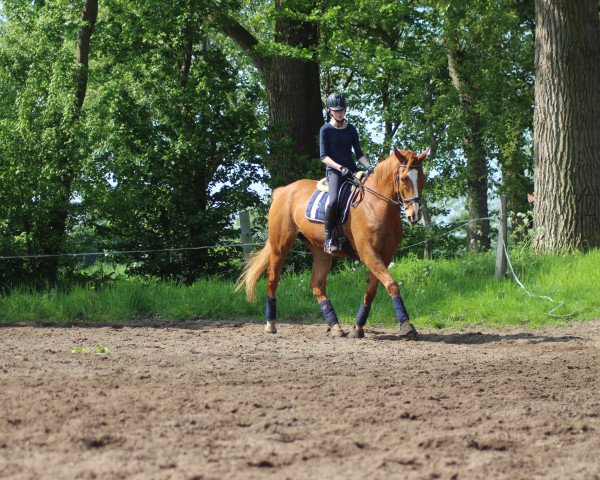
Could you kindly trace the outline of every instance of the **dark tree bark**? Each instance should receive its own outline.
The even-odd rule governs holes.
[[[536,72],[534,130],[535,189],[534,222],[535,233],[534,246],[538,251],[559,252],[600,246],[600,183],[597,178],[600,167],[600,42],[599,9],[597,0],[536,0]]]
[[[84,102],[87,89],[88,79],[89,57],[91,38],[96,23],[98,12],[98,0],[87,0],[84,8],[83,15],[84,24],[79,31],[76,54],[79,70],[79,74],[77,79],[76,94],[76,104],[77,114],[81,109]]]
[[[220,15],[218,20],[224,32],[238,44],[250,57],[262,75],[267,93],[270,121],[274,131],[270,155],[264,162],[272,178],[271,185],[275,187],[301,178],[314,177],[322,173],[322,165],[318,160],[318,132],[323,123],[323,108],[321,100],[319,66],[317,60],[307,60],[284,56],[266,55],[259,52],[257,48],[259,42],[251,33],[231,17]],[[276,21],[276,32],[275,41],[294,47],[310,48],[318,43],[317,27],[312,23],[283,16]]]
[[[425,243],[423,253],[424,259],[433,259],[433,241],[432,237],[433,231],[433,224],[429,210],[427,199],[423,197],[422,202],[422,212],[423,220],[427,233],[428,238]],[[432,164],[435,160],[437,155],[438,141],[440,134],[434,123],[433,119],[430,115],[428,122],[428,127],[430,134],[428,162]],[[434,98],[435,80],[431,78],[428,85],[427,100],[427,108],[432,111],[435,102]]]
[[[433,231],[433,224],[429,210],[427,201],[424,197],[421,200],[421,210],[424,224],[428,237],[430,237]],[[423,258],[427,260],[433,259],[433,241],[431,238],[427,238],[424,243]]]
[[[458,49],[451,48],[448,52],[448,66],[452,82],[459,95],[459,99],[465,121],[465,132],[463,138],[463,147],[467,162],[466,176],[467,190],[467,203],[469,218],[476,221],[469,223],[467,229],[467,251],[472,252],[478,252],[490,248],[489,227],[489,220],[475,220],[488,218],[488,168],[482,133],[482,119],[475,109],[472,95],[473,87],[470,83],[469,77],[465,70],[465,52]]]

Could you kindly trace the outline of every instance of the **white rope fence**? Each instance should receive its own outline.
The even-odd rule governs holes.
[[[68,253],[56,254],[42,254],[24,255],[0,256],[0,260],[11,259],[32,259],[41,258],[64,257],[106,256],[115,255],[128,255],[150,253],[158,253],[200,250],[204,250],[222,248],[229,248],[262,245],[257,243],[234,243],[230,244],[221,244],[208,246],[186,247],[175,248],[155,249],[131,250],[122,250],[95,252]]]
[[[0,260],[23,259],[23,260],[44,258],[71,257],[96,257],[118,255],[128,255],[152,253],[171,253],[184,251],[205,250],[224,248],[238,248],[260,246],[264,245],[264,242],[260,243],[253,242],[247,243],[238,243],[220,244],[204,246],[186,247],[175,247],[160,249],[119,250],[70,253],[48,254],[32,254],[6,255],[0,255]],[[473,219],[457,222],[455,222],[458,226],[442,234],[402,248],[398,251],[406,250],[425,243],[425,242],[439,238],[459,229],[465,225],[476,221],[493,219],[493,217],[487,217],[483,218]],[[310,252],[304,251],[291,250],[291,252],[306,255],[310,254]],[[443,227],[448,225],[440,225]]]
[[[548,315],[555,318],[566,318],[570,317],[574,315],[574,313],[564,314],[555,314],[554,312],[566,304],[562,301],[557,301],[548,296],[540,295],[536,295],[530,292],[523,284],[519,279],[516,274],[513,268],[512,263],[509,256],[505,245],[503,245],[504,253],[510,270],[514,280],[525,292],[529,298],[538,298],[546,300],[557,304],[554,308],[547,312]]]
[[[186,251],[192,251],[227,248],[239,248],[261,246],[265,243],[253,243],[234,243],[203,246],[156,249],[124,250],[119,250],[96,252],[67,253],[55,254],[10,255],[0,255],[0,260],[9,260],[20,259],[25,260],[45,258],[68,257],[103,257],[119,255],[136,255],[154,253],[172,253]],[[563,314],[555,314],[554,312],[566,304],[562,301],[557,301],[548,296],[542,295],[536,295],[530,292],[523,284],[516,275],[505,244],[503,243],[502,247],[511,273],[513,278],[522,290],[523,289],[529,298],[537,298],[549,301],[557,305],[549,311],[548,315],[555,318],[567,318],[573,316],[575,313]],[[404,251],[424,244],[429,241],[444,237],[462,228],[468,224],[484,220],[498,220],[494,217],[481,217],[483,218],[472,219],[456,222],[456,226],[438,235],[431,237],[419,242],[400,248],[399,251]],[[306,256],[311,253],[306,251],[291,250],[290,252]],[[440,227],[450,227],[452,224],[440,225]]]

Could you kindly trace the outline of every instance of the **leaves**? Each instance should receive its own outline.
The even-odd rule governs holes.
[[[75,58],[77,36],[82,24],[83,1],[22,2],[10,0],[3,2],[0,29],[0,250],[12,254],[111,249],[137,250],[199,247],[237,240],[235,218],[237,210],[264,205],[255,187],[268,176],[265,166],[275,167],[274,154],[279,143],[280,126],[270,125],[264,67],[260,71],[219,28],[215,12],[231,14],[258,42],[255,52],[264,58],[320,62],[321,94],[343,88],[350,103],[349,119],[359,127],[363,148],[372,162],[388,154],[392,142],[414,150],[436,145],[427,191],[431,203],[443,212],[451,198],[464,195],[464,155],[461,149],[464,121],[447,69],[447,48],[463,48],[467,59],[463,67],[472,80],[475,108],[483,119],[488,162],[499,162],[503,175],[514,171],[522,190],[531,171],[531,141],[533,44],[531,8],[516,0],[457,2],[394,0],[320,1],[310,0],[177,1],[167,2],[112,0],[102,1],[92,40],[87,94],[82,109],[76,107],[74,83],[80,73]],[[128,264],[130,271],[191,282],[200,275],[228,273],[237,253],[223,250],[198,250],[172,255],[167,254],[123,256],[119,260]],[[32,261],[0,265],[0,280],[19,282],[43,278],[43,261]],[[290,154],[279,167],[284,172],[297,166],[299,160]],[[56,218],[66,214],[66,235],[56,235]],[[64,259],[60,265],[68,273],[76,266]],[[516,187],[510,195],[521,195]]]

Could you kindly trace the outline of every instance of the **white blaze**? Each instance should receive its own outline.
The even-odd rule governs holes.
[[[420,191],[419,193],[417,183],[418,175],[418,171],[414,169],[410,169],[408,173],[408,177],[412,183],[413,187],[413,198],[420,196]],[[412,202],[415,218],[415,220],[419,218],[419,212],[420,204],[416,202]]]

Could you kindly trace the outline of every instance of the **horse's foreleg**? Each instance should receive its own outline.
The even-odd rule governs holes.
[[[409,321],[409,316],[400,293],[400,288],[389,272],[386,266],[380,258],[375,255],[368,255],[363,260],[371,272],[384,286],[392,299],[397,319],[400,325],[400,335],[405,336],[412,337],[416,335],[416,330]],[[366,300],[367,295],[364,296]]]
[[[356,316],[354,329],[350,332],[349,336],[353,338],[364,338],[364,333],[363,328],[367,321],[372,302],[376,294],[377,288],[379,281],[376,276],[370,273],[367,283],[366,293],[365,294]]]
[[[326,279],[332,264],[332,257],[328,254],[319,249],[311,248],[313,255],[313,261],[311,279],[311,287],[317,301],[322,314],[329,328],[328,330],[331,335],[338,336],[346,336],[339,323],[339,321],[332,305],[326,294]]]

